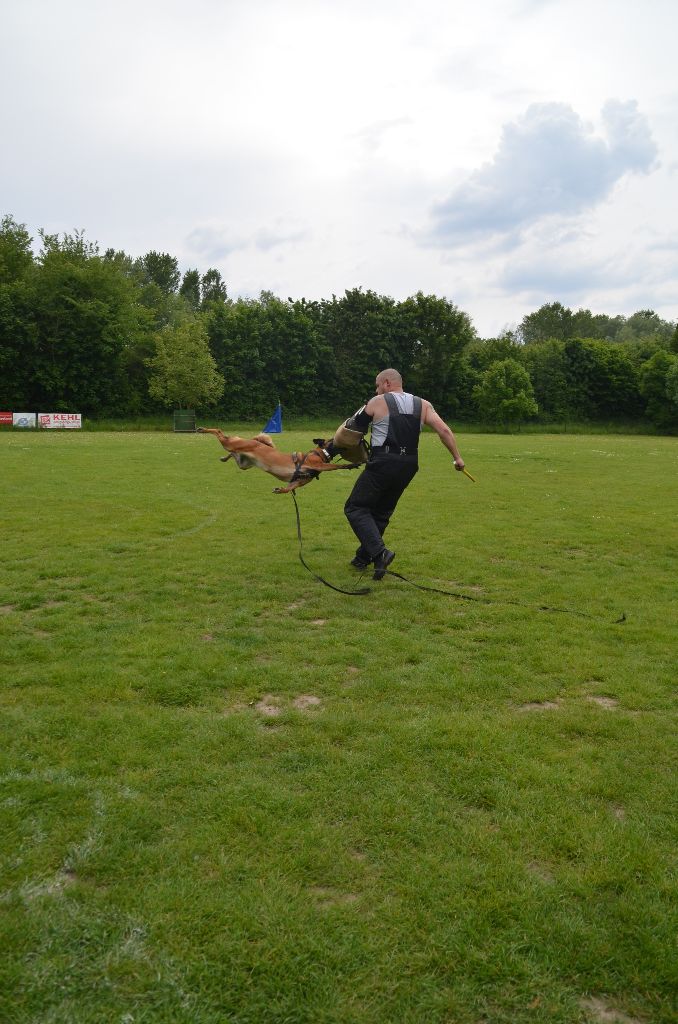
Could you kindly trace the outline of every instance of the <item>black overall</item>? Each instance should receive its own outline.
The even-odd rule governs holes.
[[[370,457],[365,469],[357,481],[344,507],[344,511],[350,525],[360,542],[356,557],[367,562],[372,561],[384,549],[383,534],[402,494],[418,471],[418,447],[421,428],[421,399],[415,396],[413,413],[409,414],[399,412],[395,399],[390,392],[383,395],[389,410],[389,425],[385,444],[372,447]]]

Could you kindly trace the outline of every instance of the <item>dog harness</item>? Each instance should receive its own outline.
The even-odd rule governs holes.
[[[319,475],[319,471],[308,468],[304,468],[304,464],[311,452],[303,453],[299,452],[295,452],[291,454],[295,468],[290,482],[294,482],[300,479],[318,479]],[[312,451],[322,456],[325,463],[329,463],[331,460],[329,453],[323,448],[317,448]]]

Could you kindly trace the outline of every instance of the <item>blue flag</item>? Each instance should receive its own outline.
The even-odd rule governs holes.
[[[279,402],[274,412],[263,429],[263,433],[282,433],[282,408],[280,402]]]

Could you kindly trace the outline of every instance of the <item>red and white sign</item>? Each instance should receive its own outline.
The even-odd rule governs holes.
[[[0,425],[12,425],[13,421],[13,416],[12,412],[0,412]]]
[[[82,427],[82,418],[81,414],[71,413],[38,413],[38,423],[39,427],[47,429],[77,429]]]

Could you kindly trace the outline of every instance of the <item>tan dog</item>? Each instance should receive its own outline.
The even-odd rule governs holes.
[[[304,454],[299,452],[291,454],[280,452],[267,434],[262,433],[251,439],[244,439],[237,436],[227,436],[219,428],[198,428],[198,432],[214,434],[229,454],[221,460],[225,462],[233,458],[240,469],[259,468],[290,485],[284,488],[280,487],[274,488],[274,493],[288,493],[307,484],[312,480],[317,478],[320,472],[358,468],[356,464],[347,463],[331,464],[329,455],[322,447],[318,447]]]

